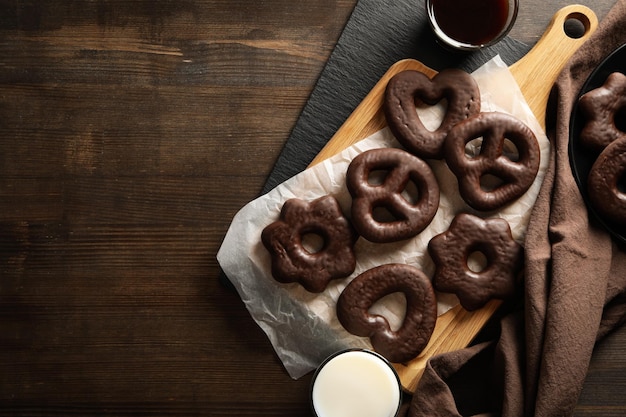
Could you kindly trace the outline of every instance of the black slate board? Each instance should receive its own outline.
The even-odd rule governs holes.
[[[428,24],[424,2],[419,0],[397,0],[389,2],[378,0],[359,0],[354,9],[318,81],[262,190],[263,195],[281,183],[304,170],[388,69],[395,62],[408,58],[417,59],[434,70],[455,67],[471,72],[498,54],[509,66],[529,52],[530,47],[508,37],[492,47],[473,53],[454,52],[439,45]],[[227,286],[233,286],[222,273],[219,279]]]

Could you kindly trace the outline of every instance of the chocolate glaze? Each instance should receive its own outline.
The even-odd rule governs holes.
[[[501,218],[483,219],[470,214],[461,213],[454,218],[448,230],[432,238],[427,248],[436,266],[433,282],[434,286],[438,291],[456,294],[464,308],[470,311],[483,307],[490,299],[505,299],[515,294],[516,286],[516,277],[522,266],[523,258],[523,248],[513,239],[508,222]],[[472,271],[468,264],[468,258],[475,252],[482,252],[488,264],[480,271]]]
[[[479,87],[473,78],[466,72],[456,69],[445,69],[434,76],[431,81],[425,74],[418,71],[409,70],[400,72],[390,79],[386,88],[383,106],[384,112],[388,126],[397,139],[408,151],[421,158],[428,158],[439,159],[443,158],[443,143],[447,134],[453,126],[470,116],[479,113],[481,104]],[[423,124],[416,112],[416,102],[420,101],[428,105],[434,105],[445,99],[447,102],[447,110],[441,125],[434,131],[428,130]]]
[[[439,186],[429,164],[403,150],[395,148],[383,148],[366,151],[354,158],[348,168],[346,182],[349,191],[353,198],[351,213],[351,219],[355,228],[365,239],[378,243],[393,242],[413,237],[422,231],[432,220],[439,206]],[[410,180],[417,186],[417,202],[410,201],[402,194]],[[391,221],[383,221],[376,218],[374,211],[383,206],[395,218]],[[383,170],[387,173],[382,184],[374,185],[370,183],[370,173]]]
[[[449,133],[444,144],[446,163],[458,179],[460,195],[473,209],[486,211],[498,209],[522,196],[531,186],[538,172],[540,161],[540,150],[538,142],[532,130],[517,118],[506,113],[488,112],[476,115],[456,125]],[[479,155],[474,156],[466,155],[466,143],[482,137],[482,142]],[[505,138],[509,140],[516,146],[518,156],[515,161],[504,155]],[[484,189],[481,183],[484,175],[492,175],[502,181],[492,189]]]
[[[406,362],[417,356],[427,345],[433,332],[437,316],[437,305],[435,293],[428,277],[416,267],[404,264],[386,264],[368,270],[357,277],[344,289],[337,302],[337,317],[346,330],[356,335],[370,338],[373,348],[391,362],[400,363]],[[370,313],[369,310],[374,303],[385,296],[399,291],[406,296],[407,303],[405,317],[401,327],[396,330],[392,330],[386,318],[380,315]]]
[[[356,259],[353,248],[357,236],[349,222],[343,215],[335,198],[331,196],[325,196],[310,202],[299,199],[289,199],[283,205],[279,219],[262,230],[261,241],[270,253],[272,274],[276,280],[283,283],[298,282],[310,292],[323,292],[330,280],[349,276],[356,268]],[[303,246],[302,237],[309,233],[319,235],[324,242],[320,250],[312,253]]]

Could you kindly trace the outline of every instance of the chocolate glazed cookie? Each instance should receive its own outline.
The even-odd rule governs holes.
[[[316,293],[322,292],[331,280],[349,276],[356,268],[356,258],[353,247],[358,236],[342,213],[339,204],[333,196],[324,196],[310,202],[294,198],[285,201],[279,219],[264,228],[261,235],[262,242],[270,254],[272,275],[278,281],[282,283],[298,282],[308,291]],[[324,241],[318,251],[307,250],[302,239],[308,234],[318,235]]]
[[[626,136],[624,129],[626,125],[626,75],[614,71],[607,79],[603,85],[584,94],[579,100],[579,107],[588,120],[580,134],[580,141],[591,149],[600,152],[612,142]]]
[[[626,135],[621,138],[609,144],[600,154],[592,166],[588,178],[588,182],[587,186],[591,205],[604,217],[611,222],[621,225],[626,225],[626,194],[624,190],[624,183],[626,180]]]
[[[434,286],[438,291],[457,294],[462,306],[469,311],[483,307],[490,299],[507,299],[515,294],[517,283],[517,276],[523,265],[523,248],[512,237],[510,227],[506,220],[499,218],[484,219],[465,213],[459,213],[453,220],[448,230],[432,238],[427,247],[436,267],[433,280]],[[482,270],[472,270],[469,265],[469,258],[475,253],[482,253],[487,261]]]
[[[449,133],[445,142],[445,159],[450,169],[458,178],[460,195],[473,209],[485,211],[498,209],[522,196],[532,185],[538,172],[540,163],[540,148],[533,131],[520,120],[509,114],[497,112],[487,112],[478,114],[456,125]],[[466,154],[466,146],[471,140],[482,138],[479,155],[471,156]],[[517,149],[517,157],[513,159],[505,155],[504,148],[507,138]],[[500,181],[493,186],[484,186],[483,181],[488,175]]]
[[[453,126],[472,115],[479,113],[481,107],[479,87],[471,75],[461,70],[455,69],[445,69],[430,79],[423,73],[411,70],[400,72],[390,79],[386,88],[383,105],[384,112],[388,126],[399,142],[411,153],[421,158],[443,159],[443,143],[447,134]],[[428,130],[421,121],[416,111],[416,104],[420,101],[428,105],[434,105],[445,99],[447,102],[447,111],[440,126],[434,131]]]
[[[349,333],[370,338],[373,348],[391,362],[400,363],[406,362],[417,356],[427,345],[434,329],[437,316],[437,306],[435,293],[428,277],[417,268],[404,264],[387,264],[368,270],[357,277],[344,289],[337,302],[337,315],[340,322]],[[373,304],[385,296],[396,292],[402,292],[406,297],[407,304],[405,317],[401,327],[397,330],[393,331],[385,317],[368,312]]]
[[[438,209],[440,196],[438,183],[429,165],[417,157],[403,150],[395,148],[384,148],[365,151],[354,158],[347,170],[346,185],[353,199],[351,211],[351,220],[356,230],[367,240],[377,243],[395,242],[415,236],[430,224]],[[371,184],[370,175],[375,171],[384,171],[386,174],[381,184]],[[416,201],[405,195],[405,190],[410,180],[417,187]],[[393,217],[393,221],[377,218],[376,209],[385,208]]]

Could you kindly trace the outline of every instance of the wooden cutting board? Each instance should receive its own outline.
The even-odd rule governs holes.
[[[529,53],[509,68],[540,125],[545,129],[546,106],[551,89],[558,75],[571,56],[591,35],[597,27],[598,22],[594,12],[583,5],[571,5],[559,10],[553,17],[545,33]],[[429,344],[419,356],[406,364],[394,364],[405,389],[410,392],[414,391],[428,360],[435,355],[460,349],[468,345],[500,305],[501,301],[493,300],[481,309],[469,313],[459,305],[439,317]],[[437,73],[420,62],[413,60],[403,60],[394,64],[380,80],[311,163],[312,166],[336,154],[385,127],[386,123],[382,108],[384,92],[389,79],[397,73],[406,70],[418,70],[432,77]],[[584,25],[584,36],[577,38],[571,38],[564,32],[565,22],[573,18]]]

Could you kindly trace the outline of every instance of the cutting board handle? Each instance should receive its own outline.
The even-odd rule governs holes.
[[[545,32],[535,46],[521,59],[510,67],[510,71],[518,83],[525,96],[530,107],[540,124],[545,129],[546,108],[551,89],[561,71],[567,62],[580,47],[591,36],[598,26],[598,20],[594,12],[586,6],[580,5],[570,5],[561,9],[554,15]],[[583,24],[584,32],[580,37],[570,37],[565,30],[566,22],[573,18]]]

